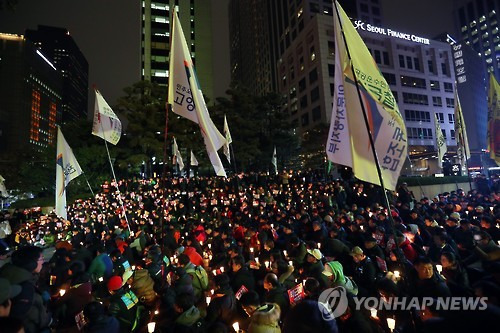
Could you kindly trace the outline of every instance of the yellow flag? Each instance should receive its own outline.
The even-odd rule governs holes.
[[[467,134],[466,127],[462,111],[457,89],[455,87],[455,125],[454,123],[455,131],[455,136],[457,144],[457,154],[460,160],[460,165],[461,163],[462,168],[466,167],[466,163],[468,158],[466,154],[470,154]]]
[[[379,179],[367,129],[365,125],[361,100],[364,107],[381,169],[385,188],[391,190],[395,189],[400,172],[407,156],[407,138],[405,125],[391,90],[364,43],[341,6],[335,1],[337,12],[334,16],[334,20],[336,35],[336,47],[339,54],[343,86],[334,101],[327,152],[329,158],[332,162],[339,163],[331,158],[332,150],[336,153],[347,156],[345,166],[349,162],[351,156],[353,173],[359,179],[375,184],[380,185]],[[336,139],[344,151],[336,151],[331,144]],[[345,130],[345,126],[340,126],[343,122],[349,128]],[[339,107],[344,109],[340,114]],[[345,139],[350,142],[347,146]],[[336,77],[341,73],[336,72]],[[338,130],[342,130],[339,136]]]
[[[500,165],[500,86],[498,82],[494,77],[493,73],[490,73],[490,79],[488,99],[488,132],[487,136],[488,140],[488,149],[490,152],[490,157],[496,161],[497,165]]]

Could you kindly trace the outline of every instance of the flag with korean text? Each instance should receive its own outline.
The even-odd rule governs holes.
[[[434,114],[436,140],[438,163],[438,167],[442,169],[442,162],[447,150],[447,146],[446,141],[442,132],[437,114]]]
[[[495,78],[493,74],[494,73],[490,73],[489,87],[488,100],[488,132],[487,136],[488,140],[488,149],[490,153],[490,158],[494,160],[500,166],[500,86],[498,82]]]
[[[407,138],[405,125],[391,90],[376,64],[369,51],[341,6],[335,2],[336,12],[334,16],[336,53],[338,58],[336,62],[335,80],[336,84],[330,129],[326,149],[329,160],[335,163],[351,167],[355,176],[361,180],[380,185],[374,157],[370,143],[369,133],[366,129],[361,101],[362,101],[380,165],[385,188],[394,191],[401,170],[407,155]]]
[[[177,13],[173,13],[172,23],[169,78],[168,89],[168,103],[172,105],[173,112],[198,124],[203,137],[209,158],[217,176],[227,177],[223,165],[217,152],[226,142],[224,137],[215,126],[209,115],[196,74],[188,47],[184,37],[182,28],[178,18]]]
[[[120,139],[122,127],[121,122],[117,116],[105,100],[98,90],[95,90],[95,106],[93,123],[92,134],[102,138],[111,144],[116,145]]]
[[[82,174],[83,172],[71,149],[67,143],[59,127],[58,129],[57,142],[56,169],[56,177],[55,210],[57,215],[67,220],[66,201],[66,188],[70,181]]]
[[[230,148],[229,146],[232,142],[232,138],[229,129],[226,117],[226,115],[224,115],[224,126],[223,131],[226,141],[226,142],[223,147],[223,151],[229,163],[231,163],[230,152]]]
[[[466,126],[463,115],[461,105],[456,87],[455,88],[455,96],[454,101],[455,109],[454,111],[455,121],[454,125],[455,129],[455,137],[457,145],[457,153],[462,169],[466,168],[467,160],[468,159],[467,154],[470,153],[467,135]]]

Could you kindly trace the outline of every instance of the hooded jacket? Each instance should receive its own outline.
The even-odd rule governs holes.
[[[332,261],[325,264],[330,267],[333,272],[333,276],[334,276],[332,283],[333,286],[341,286],[345,288],[346,288],[346,290],[355,295],[358,293],[358,289],[354,282],[348,278],[344,276],[343,269],[343,268],[340,262],[336,261]]]
[[[276,304],[266,304],[256,309],[256,310],[252,315],[250,323],[248,329],[248,333],[280,333],[281,331],[279,324],[280,317],[281,313],[279,306]]]
[[[201,315],[199,309],[193,305],[192,307],[185,311],[175,320],[175,324],[181,325],[183,326],[190,327],[196,323],[201,317]]]
[[[0,277],[5,278],[12,284],[17,284],[21,286],[22,290],[20,294],[12,300],[12,306],[10,315],[23,321],[25,332],[30,333],[38,332],[45,328],[47,328],[50,323],[50,316],[49,316],[41,295],[38,290],[35,284],[36,278],[32,273],[25,269],[14,265],[10,263],[6,263],[0,270]]]
[[[156,293],[154,290],[154,282],[149,274],[148,270],[144,269],[138,269],[134,272],[132,285],[131,287],[133,291],[137,296],[141,302],[145,304],[152,305],[155,301],[156,297]]]

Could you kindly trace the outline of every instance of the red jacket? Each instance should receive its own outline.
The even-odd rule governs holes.
[[[409,261],[413,263],[417,258],[418,256],[418,254],[410,243],[411,242],[407,239],[405,239],[399,246],[403,252],[405,256]]]
[[[203,264],[204,264],[202,256],[200,256],[199,252],[198,254],[195,248],[193,247],[186,246],[184,250],[184,254],[186,254],[189,258],[192,263],[197,266],[202,266],[203,268]]]

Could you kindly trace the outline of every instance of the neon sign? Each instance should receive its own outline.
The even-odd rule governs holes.
[[[370,24],[366,24],[366,23],[360,20],[354,21],[354,25],[357,30],[361,30],[383,35],[391,37],[398,38],[423,44],[428,45],[430,44],[430,40],[426,38],[420,37],[412,34],[402,33],[391,29],[378,27]]]

